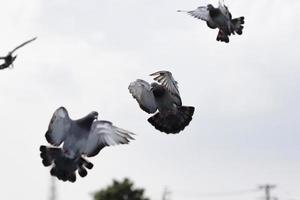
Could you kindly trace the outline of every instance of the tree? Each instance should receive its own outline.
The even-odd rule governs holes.
[[[133,182],[126,178],[121,182],[114,180],[112,184],[108,186],[104,189],[102,189],[94,194],[94,200],[149,200],[149,198],[144,197],[144,189],[138,188],[134,188],[134,186]]]

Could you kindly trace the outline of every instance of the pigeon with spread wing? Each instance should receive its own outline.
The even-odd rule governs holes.
[[[182,103],[177,84],[172,75],[170,71],[159,71],[150,75],[158,82],[154,82],[150,84],[144,80],[138,79],[130,84],[128,88],[133,97],[136,99],[141,109],[150,114],[156,113],[148,119],[148,122],[152,124],[155,128],[162,132],[169,134],[174,134],[178,133],[184,129],[190,122],[194,113],[194,107],[190,106],[183,106]]]
[[[185,12],[194,17],[202,20],[206,21],[208,27],[214,29],[218,28],[219,30],[217,37],[217,41],[225,42],[228,43],[229,41],[229,36],[236,33],[240,36],[243,32],[244,17],[243,16],[241,17],[232,19],[232,16],[227,6],[225,5],[223,0],[219,0],[219,5],[217,9],[213,5],[209,4],[206,6],[201,6],[194,10],[188,11],[178,10],[178,12]]]
[[[54,146],[40,146],[41,156],[44,166],[52,166],[50,173],[59,179],[65,181],[76,182],[76,175],[75,173],[77,169],[80,176],[83,177],[87,175],[86,168],[90,170],[94,165],[84,158],[95,156],[100,152],[100,150],[107,146],[122,144],[127,144],[134,139],[131,132],[122,129],[115,126],[109,121],[97,120],[98,116],[98,112],[92,112],[80,119],[76,120],[70,119],[68,112],[64,107],[60,107],[54,112],[45,136],[47,141]]]
[[[15,56],[12,55],[16,50],[35,40],[38,38],[35,37],[23,43],[15,48],[11,51],[5,56],[4,57],[0,57],[0,59],[4,60],[4,63],[0,65],[0,70],[7,68],[9,68],[11,65],[13,68],[13,63],[17,57],[17,55]]]

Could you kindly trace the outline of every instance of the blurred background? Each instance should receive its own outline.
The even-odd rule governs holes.
[[[300,110],[299,23],[300,2],[295,0],[253,0],[225,1],[234,17],[245,16],[245,27],[243,36],[231,36],[229,45],[215,41],[218,31],[209,29],[204,22],[175,11],[179,9],[189,10],[208,3],[217,4],[217,0],[194,0],[190,1],[178,0],[87,0],[26,0],[1,0],[0,21],[1,26],[0,41],[0,56],[4,55],[19,44],[35,36],[37,40],[18,50],[14,68],[0,71],[0,125],[2,161],[0,168],[0,199],[16,199],[65,200],[69,199],[92,200],[96,192],[113,184],[113,179],[122,183],[127,176],[136,188],[145,189],[144,196],[152,200],[197,200],[201,199],[244,200],[266,200],[268,184],[269,188],[270,200],[300,200],[300,142],[299,127]],[[106,148],[97,156],[89,159],[95,165],[86,177],[71,184],[51,179],[48,168],[43,167],[39,155],[39,145],[47,144],[44,135],[53,112],[60,106],[66,106],[72,119],[77,119],[93,110],[99,111],[99,118],[112,121],[115,125],[136,133],[136,140],[127,145]],[[177,135],[167,135],[156,130],[147,122],[149,115],[141,110],[127,90],[128,84],[138,78],[151,81],[149,74],[159,70],[170,70],[178,82],[183,104],[196,107],[193,120],[185,130]]]

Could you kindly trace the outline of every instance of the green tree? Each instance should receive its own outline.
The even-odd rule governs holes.
[[[133,182],[126,178],[121,182],[114,180],[112,184],[103,189],[102,189],[94,194],[94,200],[149,200],[149,198],[144,197],[144,189],[139,188],[135,188]]]

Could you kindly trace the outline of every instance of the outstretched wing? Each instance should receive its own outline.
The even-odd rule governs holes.
[[[228,7],[225,5],[224,0],[219,0],[219,8],[223,15],[229,20],[231,20],[232,16],[231,18],[231,13],[229,11]]]
[[[155,76],[154,79],[155,80],[159,82],[163,86],[172,94],[176,101],[176,104],[180,105],[182,104],[181,101],[180,95],[178,87],[178,83],[174,79],[171,72],[167,71],[159,71],[149,75],[151,76]]]
[[[83,154],[87,155],[89,157],[95,156],[99,153],[101,149],[107,146],[109,146],[121,144],[128,144],[130,140],[131,140],[135,139],[132,137],[133,133],[117,127],[112,124],[111,122],[107,121],[95,121],[92,125],[92,126]]]
[[[157,107],[154,96],[151,90],[151,85],[147,82],[143,80],[139,79],[137,79],[137,80],[131,83],[130,82],[129,88],[128,86],[129,91],[132,95],[137,101],[138,102],[140,107],[146,112],[150,114],[151,113],[155,113],[157,109]]]
[[[72,122],[72,121],[69,117],[67,110],[63,107],[59,107],[54,113],[49,124],[48,129],[45,136],[48,142],[53,145],[55,146],[59,146],[64,140],[70,129]]]
[[[198,19],[204,20],[205,21],[209,21],[210,19],[209,11],[208,10],[206,6],[201,6],[197,8],[197,9],[189,11],[179,10],[177,11],[180,12],[184,12]]]
[[[8,53],[11,54],[17,50],[18,49],[33,41],[37,39],[37,37],[35,37],[23,43],[15,48],[11,51]]]

